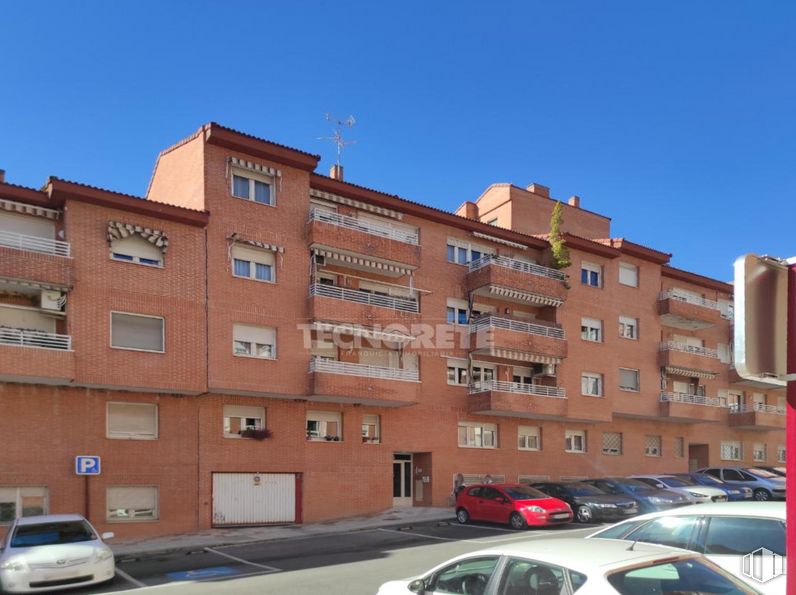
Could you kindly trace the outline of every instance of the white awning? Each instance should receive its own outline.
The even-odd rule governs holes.
[[[24,214],[42,217],[53,220],[58,219],[60,213],[56,210],[18,202],[5,199],[0,199],[0,210],[2,210]]]
[[[348,323],[343,323],[319,321],[312,322],[312,330],[316,330],[344,335],[349,335],[392,342],[405,343],[413,341],[415,337],[395,331],[377,329]]]
[[[410,274],[416,268],[389,261],[359,255],[336,249],[323,246],[312,246],[311,250],[313,254],[344,263],[368,268],[380,271],[386,274],[405,275]]]
[[[664,371],[668,374],[690,377],[695,377],[705,379],[715,379],[719,374],[706,371],[687,368],[676,366],[666,366]]]
[[[22,287],[58,291],[67,291],[71,286],[58,284],[46,283],[32,280],[12,278],[13,277],[0,277],[0,285],[5,285],[5,284]]]
[[[133,235],[138,235],[160,249],[165,254],[168,247],[168,239],[164,232],[141,226],[115,221],[109,221],[107,231],[108,239],[109,243]]]
[[[541,354],[506,348],[490,347],[492,348],[473,350],[473,355],[487,356],[502,359],[507,359],[529,363],[548,364],[561,364],[563,358]]]
[[[281,170],[259,164],[234,157],[229,157],[228,160],[231,165],[238,168],[256,172],[269,177],[281,177]]]
[[[269,251],[280,253],[284,253],[284,247],[282,246],[272,244],[244,238],[234,233],[226,237],[227,239],[235,243],[240,244],[247,245]]]
[[[496,296],[513,300],[530,303],[543,306],[552,306],[557,307],[563,304],[563,300],[558,298],[523,291],[495,285],[489,285],[489,293]]]
[[[369,204],[353,199],[335,194],[315,189],[310,189],[310,196],[313,197],[323,199],[340,204],[344,204],[356,208],[399,220],[403,219],[403,214],[393,210]]]
[[[520,249],[525,250],[528,248],[526,245],[515,242],[494,236],[486,234],[481,232],[473,231],[472,234],[475,237],[488,240],[493,242]]]

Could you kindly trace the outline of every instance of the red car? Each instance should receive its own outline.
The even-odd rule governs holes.
[[[513,529],[522,529],[528,526],[544,526],[568,523],[573,520],[573,512],[567,503],[559,499],[551,497],[534,488],[519,484],[468,485],[458,493],[456,500],[456,516],[459,523],[466,523],[470,520],[475,520],[509,524]]]

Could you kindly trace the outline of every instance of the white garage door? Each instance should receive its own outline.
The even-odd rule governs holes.
[[[296,475],[285,473],[213,473],[213,526],[231,526],[288,523],[296,522]]]

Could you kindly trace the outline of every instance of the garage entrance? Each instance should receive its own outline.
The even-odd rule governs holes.
[[[301,522],[300,513],[300,474],[288,473],[212,473],[212,495],[213,511],[212,526],[217,527],[283,524]]]

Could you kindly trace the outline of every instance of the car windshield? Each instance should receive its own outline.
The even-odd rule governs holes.
[[[722,485],[726,483],[723,480],[706,474],[701,474],[699,475],[701,482],[705,485]]]
[[[10,547],[15,548],[72,543],[88,541],[96,539],[95,533],[85,521],[75,521],[53,522],[18,526],[10,542]]]
[[[634,493],[649,491],[653,488],[649,485],[637,480],[631,479],[623,479],[620,481],[616,481],[617,484],[623,487],[628,489]]]
[[[684,487],[690,485],[694,485],[693,479],[690,483],[686,481],[679,477],[664,477],[660,479],[661,482],[669,487]]]
[[[527,486],[510,486],[508,487],[502,487],[503,491],[513,500],[527,500],[549,498],[546,494],[534,488]]]
[[[756,591],[742,587],[740,583],[710,562],[704,562],[697,559],[674,561],[664,561],[640,568],[637,567],[612,573],[607,577],[610,584],[622,595],[635,595],[639,593],[672,593],[742,595],[750,595]]]
[[[605,495],[605,493],[595,487],[588,484],[578,483],[574,483],[572,484],[566,484],[564,488],[566,492],[573,496],[588,496]]]
[[[751,474],[759,477],[768,479],[769,478],[778,478],[779,476],[769,471],[757,468],[749,468],[745,470]]]
[[[784,467],[773,467],[773,471],[777,473],[784,474],[786,473],[786,468]]]

